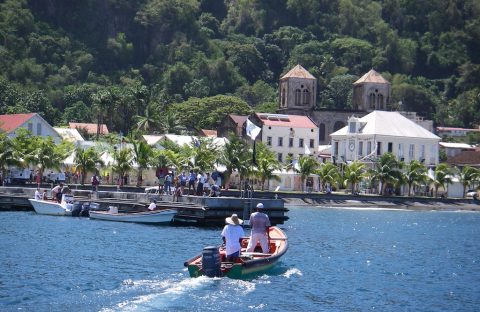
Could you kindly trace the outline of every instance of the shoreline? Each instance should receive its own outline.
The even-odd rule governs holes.
[[[370,209],[385,210],[431,211],[480,211],[480,201],[464,198],[441,198],[419,197],[386,196],[366,195],[355,195],[336,193],[332,194],[316,193],[317,192],[307,193],[275,192],[264,191],[254,191],[253,196],[256,200],[269,199],[279,199],[283,201],[286,208],[291,207],[299,207],[306,206],[324,208],[336,208],[366,210]],[[144,188],[129,187],[122,192],[118,192],[115,187],[102,186],[100,192],[104,192],[111,193],[112,197],[130,198],[132,195],[145,197],[144,200],[148,201],[150,195],[144,192]],[[35,188],[29,185],[25,186],[0,187],[0,194],[14,196],[32,196]],[[76,185],[72,189],[74,192],[86,197],[90,196],[90,186],[86,185],[84,186]],[[240,198],[240,192],[236,190],[231,190],[227,191],[223,190],[221,197],[233,197]],[[163,195],[167,200],[170,196]],[[192,200],[197,196],[191,196]],[[1,206],[0,210],[4,210]]]
[[[285,208],[306,206],[327,209],[365,210],[379,210],[402,211],[448,211],[452,212],[457,211],[476,212],[480,212],[480,205],[473,202],[468,202],[465,200],[450,200],[446,202],[438,200],[420,201],[413,199],[406,199],[396,198],[393,200],[379,200],[376,198],[371,198],[367,200],[363,199],[348,199],[342,198],[341,200],[329,199],[322,199],[322,200],[307,198],[283,198],[285,203]]]

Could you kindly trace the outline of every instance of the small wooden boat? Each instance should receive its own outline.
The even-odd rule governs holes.
[[[110,211],[90,211],[90,218],[93,219],[109,221],[126,222],[144,223],[153,224],[166,224],[170,223],[177,212],[177,209],[163,209],[150,211],[136,212],[119,213],[117,209],[111,209],[116,207],[111,207]]]
[[[37,214],[47,215],[66,216],[71,216],[73,208],[73,196],[69,195],[63,195],[61,203],[56,202],[58,201],[47,200],[43,200],[29,199],[29,200]]]
[[[222,276],[238,279],[243,277],[248,274],[262,272],[272,268],[286,252],[288,248],[288,240],[284,232],[276,226],[270,227],[269,234],[270,238],[269,245],[269,253],[255,252],[246,252],[246,247],[250,238],[244,238],[242,242],[242,247],[240,257],[234,262],[225,262],[226,255],[224,246],[218,247],[205,247],[202,253],[187,261],[183,265],[187,267],[191,277],[196,277],[204,275],[211,277]]]

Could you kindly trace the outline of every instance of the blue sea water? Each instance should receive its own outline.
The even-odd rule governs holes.
[[[0,212],[0,311],[480,311],[480,213],[355,210],[324,209],[312,207],[290,209],[290,220],[282,226],[289,238],[290,247],[280,264],[267,273],[253,276],[245,280],[234,280],[226,278],[190,278],[182,263],[201,251],[203,246],[221,243],[219,228],[175,227],[120,223],[65,217],[41,216],[31,212]]]

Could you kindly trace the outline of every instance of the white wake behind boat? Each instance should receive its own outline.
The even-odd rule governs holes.
[[[154,224],[166,224],[170,223],[177,212],[177,209],[165,209],[150,211],[139,212],[121,213],[111,209],[110,211],[90,211],[90,218],[93,219],[110,221],[127,222],[143,223]]]
[[[37,214],[47,215],[66,216],[71,216],[73,208],[73,196],[69,195],[63,195],[61,203],[55,201],[47,200],[43,200],[29,199],[29,200]]]

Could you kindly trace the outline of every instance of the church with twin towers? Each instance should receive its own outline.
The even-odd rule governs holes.
[[[304,115],[310,117],[317,125],[319,129],[319,145],[326,145],[330,143],[330,134],[342,128],[347,124],[347,121],[351,116],[362,117],[371,112],[377,110],[390,110],[391,96],[391,84],[377,72],[373,68],[359,79],[353,83],[352,109],[348,110],[342,110],[324,109],[316,110],[317,79],[304,68],[300,65],[297,65],[280,78],[279,89],[279,106],[277,112],[281,114],[298,115]],[[419,117],[413,112],[398,112],[406,117],[414,121],[421,126],[431,131],[433,130],[433,123]]]

